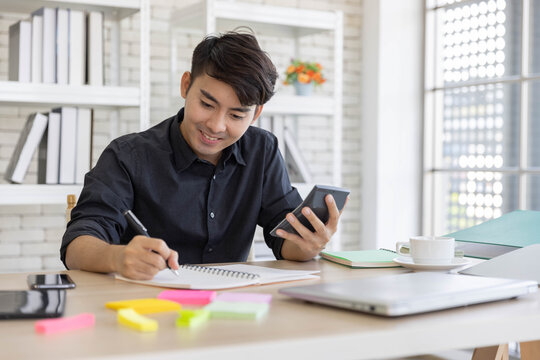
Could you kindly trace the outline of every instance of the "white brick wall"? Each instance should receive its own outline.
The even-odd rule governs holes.
[[[43,269],[43,261],[41,257],[37,256],[26,256],[28,257],[20,256],[16,257],[8,256],[2,256],[0,259],[0,272],[8,272],[31,271],[35,271]]]
[[[360,218],[360,167],[361,135],[360,131],[361,93],[361,30],[362,0],[338,0],[330,2],[322,0],[245,0],[249,2],[273,5],[325,10],[342,10],[344,14],[344,73],[343,170],[343,185],[352,189],[351,198],[341,222],[343,248],[348,249],[359,248]],[[27,271],[64,268],[57,257],[65,223],[64,204],[52,206],[31,205],[25,206],[0,206],[0,272]],[[170,69],[169,64],[169,25],[167,20],[171,10],[197,1],[152,0],[151,5],[151,122],[155,124],[177,112],[180,102],[178,93],[169,94]],[[331,124],[326,117],[302,117],[299,121],[297,134],[299,145],[317,181],[322,183],[331,181],[331,131]],[[120,79],[122,85],[137,86],[139,79],[139,15],[121,21],[121,70]],[[32,112],[49,110],[45,108],[0,106],[0,173],[2,177],[26,117]],[[306,59],[316,59],[326,67],[332,64],[332,36],[321,34],[302,39],[300,55]],[[281,76],[294,52],[294,43],[289,39],[278,39],[258,34],[262,47],[269,52]],[[110,141],[110,111],[96,110],[94,114],[93,159],[94,164],[104,148]],[[7,80],[7,60],[8,26],[20,19],[28,14],[0,14],[0,80]],[[126,109],[119,112],[119,135],[138,130],[139,109]],[[190,54],[195,46],[202,38],[202,33],[178,37],[178,53]],[[179,70],[172,88],[177,91],[181,73],[190,68],[190,59],[178,59],[177,66]],[[25,183],[36,183],[37,163],[34,156]],[[327,71],[328,82],[316,91],[327,94],[332,87],[333,75]],[[105,65],[110,57],[110,43],[106,40],[105,51]],[[110,23],[106,22],[105,39],[110,40]],[[105,69],[106,83],[110,78],[110,67]],[[292,89],[282,88],[281,90],[292,92]],[[262,238],[259,231],[257,237]]]

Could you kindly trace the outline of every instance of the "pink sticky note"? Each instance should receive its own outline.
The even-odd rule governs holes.
[[[242,293],[230,292],[226,292],[217,296],[216,301],[233,302],[241,302],[264,303],[270,303],[272,298],[272,294],[250,293]]]
[[[38,333],[48,334],[67,331],[93,326],[95,323],[95,318],[94,314],[88,313],[82,313],[76,316],[61,318],[49,319],[37,321],[35,324],[35,331]]]
[[[160,293],[156,298],[161,299],[168,300],[177,302],[181,304],[200,305],[205,305],[211,302],[216,296],[216,291],[186,290],[165,290]]]

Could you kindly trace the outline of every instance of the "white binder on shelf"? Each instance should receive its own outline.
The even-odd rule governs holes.
[[[30,21],[20,21],[9,27],[9,64],[8,79],[11,81],[30,82],[31,76],[31,41],[32,33]]]
[[[83,184],[85,174],[90,170],[91,164],[92,131],[92,110],[87,108],[78,108],[77,125],[77,133],[76,144],[77,148],[75,166],[75,184]]]
[[[63,107],[52,110],[55,112],[60,113],[61,118],[60,137],[59,175],[59,184],[74,184],[75,182],[76,143],[77,129],[77,108],[73,107]]]
[[[57,17],[56,26],[56,83],[61,84],[67,84],[68,82],[69,67],[68,63],[69,59],[68,53],[69,49],[69,9],[57,8],[56,13]]]
[[[42,7],[34,12],[33,15],[42,16],[43,21],[42,24],[42,56],[41,60],[42,66],[42,83],[56,83],[56,8]]]
[[[59,184],[59,168],[60,146],[60,113],[50,112],[48,115],[48,125],[45,133],[39,146],[38,159],[38,184]]]
[[[47,124],[47,116],[40,113],[34,113],[29,116],[21,133],[5,173],[5,179],[14,183],[22,183],[29,167],[32,157],[38,146],[45,131]]]
[[[43,16],[35,14],[32,14],[32,19],[31,52],[31,82],[36,83],[41,83],[43,79],[42,76],[42,67],[43,45]]]
[[[103,13],[98,11],[92,11],[88,13],[87,22],[87,83],[90,85],[99,86],[103,86]]]
[[[86,36],[85,32],[86,28],[85,23],[85,15],[83,11],[77,10],[70,10],[69,17],[69,84],[74,85],[81,85],[85,84],[86,74],[86,66],[85,62],[86,58]]]

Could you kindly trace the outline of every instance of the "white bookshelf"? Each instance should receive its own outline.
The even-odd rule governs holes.
[[[112,110],[110,118],[111,138],[117,137],[119,111],[123,108],[138,108],[140,113],[139,128],[143,130],[149,127],[149,100],[150,96],[149,73],[149,58],[150,14],[149,0],[68,0],[62,1],[40,0],[0,0],[0,12],[5,13],[25,14],[29,17],[32,11],[44,6],[51,7],[62,7],[90,11],[96,10],[104,13],[106,19],[111,22],[111,49],[110,58],[111,78],[107,79],[107,86],[72,85],[24,83],[9,81],[0,81],[0,106],[42,106],[48,108],[63,106],[83,106],[95,108],[106,108]],[[0,205],[39,204],[65,203],[67,194],[79,194],[82,186],[78,185],[5,184],[0,184]],[[138,87],[124,87],[120,85],[120,19],[139,13],[140,23],[140,82]]]
[[[199,29],[205,20],[207,30],[215,29],[221,27],[232,29],[241,23],[245,26],[260,29],[264,27],[265,32],[280,36],[286,34],[297,37],[319,32],[336,29],[339,25],[338,13],[325,11],[300,9],[222,0],[203,0],[203,1],[184,7],[171,15],[171,27]]]
[[[8,205],[53,204],[61,204],[66,202],[66,198],[68,194],[75,194],[78,198],[82,189],[82,185],[53,185],[31,184],[18,184],[14,185],[8,184],[0,184],[0,205]]]
[[[0,81],[0,105],[26,106],[24,105],[46,106],[84,106],[112,108],[119,107],[138,107],[140,104],[140,89],[133,87],[101,86],[91,86],[87,85],[77,86],[70,85],[25,83],[10,81]]]
[[[63,1],[45,0],[0,0],[0,12],[28,14],[37,9],[44,6],[49,7],[64,7],[78,10],[99,11],[103,11],[106,18],[122,19],[132,15],[140,11],[141,7],[141,0],[67,0]]]
[[[315,96],[305,96],[285,95],[277,93],[265,106],[263,110],[266,115],[270,114],[281,115],[319,115],[332,116],[335,106],[335,99],[331,97]]]

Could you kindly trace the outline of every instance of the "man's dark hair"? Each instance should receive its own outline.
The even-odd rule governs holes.
[[[235,92],[242,106],[263,105],[273,96],[275,82],[278,76],[276,69],[269,57],[260,47],[255,37],[251,34],[234,31],[218,35],[208,35],[202,42],[198,44],[193,53],[191,72],[191,78],[192,84],[196,77],[206,73],[207,75],[224,82],[231,86]]]

